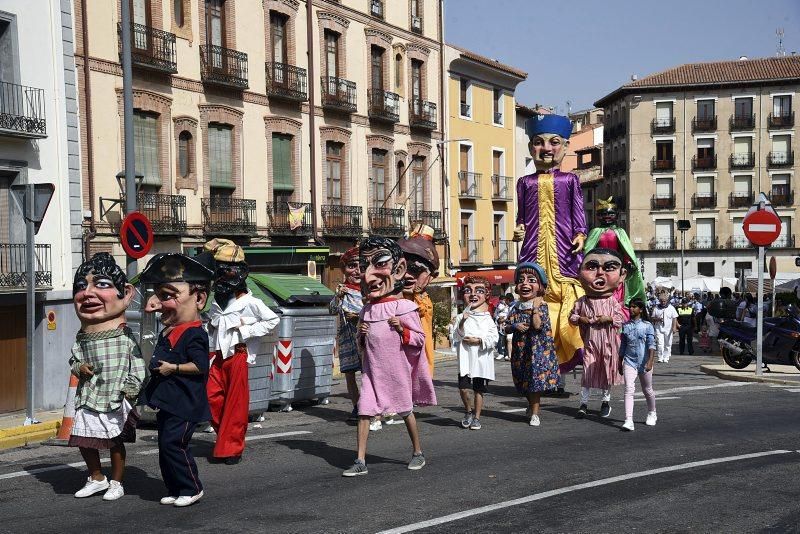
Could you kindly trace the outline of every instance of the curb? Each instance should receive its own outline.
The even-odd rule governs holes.
[[[769,376],[760,376],[751,375],[711,368],[710,366],[704,365],[700,366],[701,371],[706,374],[726,380],[741,382],[758,382],[775,384],[800,386],[800,381],[786,379],[776,378]]]
[[[0,430],[0,450],[24,446],[29,444],[43,441],[55,437],[61,424],[61,420],[52,420],[36,424],[24,426],[19,426],[6,429]]]

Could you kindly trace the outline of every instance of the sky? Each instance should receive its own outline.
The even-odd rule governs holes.
[[[528,73],[528,78],[517,87],[516,102],[529,106],[539,104],[556,107],[558,112],[566,114],[568,105],[573,112],[591,107],[595,101],[631,80],[631,75],[644,76],[686,63],[737,59],[743,55],[750,58],[775,56],[778,44],[777,29],[784,28],[783,45],[788,54],[795,50],[800,56],[800,0],[445,0],[445,41],[518,68]]]

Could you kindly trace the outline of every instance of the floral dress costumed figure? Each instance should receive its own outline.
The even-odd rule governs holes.
[[[560,376],[549,314],[549,308],[542,298],[548,282],[544,269],[536,263],[527,262],[518,265],[515,274],[516,291],[520,299],[510,308],[506,322],[506,332],[513,334],[511,361],[513,381],[518,393],[526,396],[529,404],[526,414],[531,426],[540,426],[539,412],[541,393],[558,388]]]

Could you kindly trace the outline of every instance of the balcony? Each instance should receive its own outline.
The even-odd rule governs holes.
[[[246,53],[214,45],[200,45],[201,69],[201,79],[204,84],[215,85],[234,89],[243,90],[248,89],[248,61]]]
[[[371,233],[386,237],[395,238],[399,238],[403,236],[406,230],[405,221],[405,213],[403,209],[397,208],[368,208],[368,215]]]
[[[653,195],[651,198],[651,211],[662,210],[675,210],[675,194],[670,195]]]
[[[692,157],[692,170],[695,171],[712,170],[717,168],[717,158],[716,154],[711,156],[696,156],[698,155]]]
[[[749,169],[754,167],[755,163],[755,153],[736,153],[731,155],[729,159],[729,169]]]
[[[368,89],[368,99],[369,105],[368,112],[370,119],[394,123],[399,122],[399,95],[395,93],[376,88]]]
[[[382,0],[370,0],[370,12],[371,16],[381,19],[384,19],[384,6]]]
[[[0,248],[0,292],[12,292],[24,290],[28,286],[27,279],[26,254],[27,248],[26,244],[15,244],[1,243]],[[40,290],[47,290],[52,289],[51,244],[36,244],[34,257],[35,267],[35,289]]]
[[[321,208],[323,223],[322,234],[329,237],[342,237],[356,239],[360,238],[363,233],[363,208],[360,206],[350,206],[344,205],[333,204],[329,205],[323,205]]]
[[[308,99],[307,78],[306,70],[289,64],[274,62],[266,62],[265,66],[266,74],[266,88],[268,97],[294,102],[303,102]]]
[[[44,90],[0,81],[0,135],[14,137],[37,139],[47,138],[45,112]]]
[[[201,204],[204,234],[213,235],[251,236],[257,234],[256,223],[256,201],[252,199],[245,199],[222,196],[215,196],[208,198],[203,198]]]
[[[677,248],[676,241],[676,237],[667,237],[665,238],[654,238],[650,240],[649,246],[650,250],[674,250]]]
[[[755,113],[750,115],[735,115],[731,116],[729,126],[730,131],[746,130],[750,130],[754,129],[755,125]]]
[[[717,193],[711,193],[699,194],[700,193],[692,195],[692,210],[705,209],[711,209],[716,208],[717,204]]]
[[[795,248],[795,235],[780,235],[771,245],[772,248]]]
[[[794,202],[794,194],[793,190],[791,191],[774,191],[767,194],[767,196],[773,206],[784,207],[788,207],[793,206]]]
[[[446,236],[443,230],[442,221],[442,213],[438,211],[419,210],[409,212],[409,221],[411,225],[422,223],[430,227],[434,230],[434,240],[437,241],[443,240]]]
[[[771,113],[768,118],[768,128],[771,129],[794,128],[794,112],[789,112],[776,115]]]
[[[675,128],[676,122],[674,117],[669,117],[671,118],[653,119],[651,122],[651,135],[658,135],[671,134],[675,132]]]
[[[138,192],[137,197],[138,211],[144,214],[150,221],[155,235],[183,235],[187,233],[186,210],[186,197],[182,195],[171,195],[146,192]],[[124,206],[124,197],[121,204]]]
[[[482,177],[482,173],[477,173],[465,171],[461,171],[458,173],[459,183],[459,198],[468,199],[477,199],[481,197],[480,186],[480,182]]]
[[[726,244],[726,248],[731,249],[743,249],[750,248],[752,245],[746,237],[742,236],[733,236],[728,239]]]
[[[513,199],[514,185],[514,179],[510,177],[498,175],[491,175],[492,200],[499,201],[510,201]]]
[[[730,193],[729,197],[728,208],[747,208],[751,207],[754,202],[754,196],[752,192],[746,193],[734,192]]]
[[[483,239],[470,239],[465,241],[459,241],[459,245],[461,250],[460,259],[460,265],[469,265],[482,264],[482,255]]]
[[[267,203],[267,215],[269,223],[268,231],[271,236],[284,237],[309,237],[313,235],[313,205],[309,203],[300,203],[275,200]]]
[[[714,236],[712,237],[693,237],[690,242],[690,249],[718,249],[718,237]]]
[[[666,172],[675,170],[675,157],[662,159],[652,158],[651,163],[651,172]]]
[[[693,118],[692,123],[692,132],[712,132],[717,130],[717,117],[716,115],[712,117],[697,117]]]
[[[356,87],[355,82],[336,77],[324,76],[321,79],[321,94],[322,106],[327,109],[348,113],[353,113],[357,110]]]
[[[794,154],[793,150],[788,152],[768,152],[767,163],[768,167],[789,167],[794,165]]]
[[[422,34],[423,32],[423,18],[418,16],[413,16],[412,14],[411,21],[411,31],[415,33]]]
[[[133,23],[131,27],[131,60],[133,66],[162,73],[177,74],[176,51],[176,35],[171,33],[143,25]],[[119,53],[122,54],[122,25],[118,22]]]
[[[436,103],[426,101],[414,98],[409,103],[409,121],[410,127],[431,130],[435,130],[437,126],[437,107]]]
[[[493,251],[493,263],[498,264],[512,264],[516,262],[515,255],[516,249],[515,242],[511,240],[500,240],[498,241],[492,241]]]

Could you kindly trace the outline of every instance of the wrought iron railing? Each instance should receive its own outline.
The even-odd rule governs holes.
[[[399,95],[395,93],[376,88],[372,88],[368,90],[368,100],[369,104],[368,113],[370,118],[394,123],[399,121]]]
[[[201,204],[203,219],[204,232],[209,235],[253,235],[257,233],[256,222],[256,201],[252,199],[245,199],[222,196],[213,196],[209,198],[203,198]]]
[[[653,195],[651,198],[651,210],[670,210],[675,209],[675,195],[673,194],[671,195]]]
[[[480,183],[483,174],[473,172],[463,171],[458,172],[459,184],[459,197],[464,198],[481,198]]]
[[[275,62],[266,62],[265,67],[266,72],[267,92],[269,96],[297,102],[306,101],[308,97],[307,78],[306,69],[283,63]]]
[[[132,65],[143,68],[171,74],[177,73],[176,52],[176,38],[175,34],[144,25],[133,23],[131,27],[131,57]],[[119,53],[122,54],[122,25],[118,22]]]
[[[201,78],[203,83],[223,86],[242,90],[248,88],[248,57],[246,53],[214,45],[200,45],[201,67]]]
[[[751,114],[749,115],[735,115],[731,116],[729,124],[729,128],[731,131],[738,130],[742,130],[753,129],[755,126],[755,114]]]
[[[43,138],[47,136],[46,125],[44,90],[0,81],[0,134],[31,138]]]
[[[795,248],[795,235],[780,235],[771,245],[772,248]]]
[[[652,250],[673,250],[677,248],[676,243],[676,237],[663,237],[661,238],[655,238],[651,239],[649,248]]]
[[[718,248],[718,237],[714,236],[708,237],[698,237],[696,236],[691,239],[690,244],[690,249],[714,249]]]
[[[333,204],[321,206],[323,223],[322,234],[328,236],[359,238],[363,233],[363,208],[360,206],[353,206]]]
[[[676,122],[674,117],[670,117],[668,118],[658,118],[652,119],[651,124],[651,134],[669,134],[675,132],[675,128]]]
[[[709,156],[700,156],[696,155],[692,157],[692,170],[711,170],[717,168],[717,155],[716,154]]]
[[[693,195],[692,198],[692,209],[704,209],[715,208],[717,205],[717,193],[716,192],[712,193],[702,194],[698,193]]]
[[[741,193],[733,192],[729,194],[728,208],[738,208],[749,207],[753,204],[754,200],[754,196],[752,192],[746,193]]]
[[[0,291],[4,291],[27,288],[28,284],[26,260],[27,245],[2,243],[0,247]],[[52,287],[51,248],[50,244],[36,244],[34,249],[35,285],[36,289],[48,289]]]
[[[794,112],[792,112],[777,114],[770,114],[768,118],[768,128],[792,128],[794,125]]]
[[[692,123],[692,132],[705,132],[716,131],[717,127],[717,117],[716,115],[712,117],[697,117],[693,118]]]
[[[411,127],[422,128],[432,130],[436,129],[437,125],[437,107],[436,103],[426,101],[414,98],[409,103],[409,123]]]
[[[508,201],[512,200],[514,189],[514,182],[512,177],[502,176],[495,174],[491,176],[492,196],[492,200]]]
[[[434,240],[439,240],[444,239],[445,235],[443,230],[442,221],[442,213],[438,211],[421,210],[409,211],[409,221],[412,226],[415,224],[421,223],[431,227],[434,231]]]
[[[336,77],[326,76],[321,77],[321,87],[322,91],[321,95],[323,107],[351,113],[357,111],[356,86],[355,82]]]
[[[773,206],[783,206],[781,207],[792,206],[794,203],[794,192],[792,189],[791,191],[777,192],[773,191],[767,194],[767,196]]]
[[[154,234],[165,235],[178,235],[185,234],[187,229],[186,214],[186,197],[182,195],[172,195],[147,192],[138,192],[137,197],[138,210],[149,218]],[[124,206],[124,197],[122,205]]]
[[[751,244],[747,238],[743,236],[733,236],[728,239],[727,244],[727,248],[732,249],[740,249],[747,248],[751,247]]]
[[[271,236],[303,236],[307,237],[313,235],[313,205],[309,203],[290,202],[277,200],[267,203],[267,213],[269,224],[268,231]]]
[[[482,264],[482,258],[483,238],[479,239],[470,239],[465,241],[463,240],[459,241],[459,245],[461,250],[460,261],[461,265],[470,264]]]
[[[515,263],[515,242],[511,240],[496,240],[492,241],[493,251],[493,263]]]
[[[776,152],[772,151],[768,153],[767,162],[768,166],[773,167],[786,167],[794,165],[794,151],[784,151]]]
[[[735,153],[730,156],[729,163],[729,167],[732,169],[741,169],[752,168],[755,164],[755,153]]]
[[[675,158],[674,156],[670,158],[658,159],[654,157],[651,161],[651,171],[655,172],[662,171],[670,171],[675,170]]]
[[[370,225],[370,229],[373,234],[389,237],[399,238],[403,236],[405,232],[405,211],[400,208],[382,208],[377,207],[368,209],[368,216]]]

